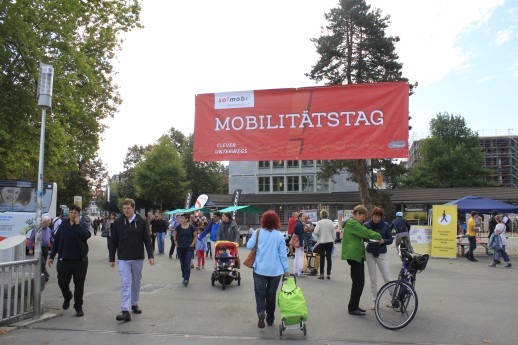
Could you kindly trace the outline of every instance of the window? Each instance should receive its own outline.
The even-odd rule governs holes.
[[[259,169],[269,168],[270,166],[270,161],[260,161],[258,162],[259,166]]]
[[[258,191],[261,192],[270,192],[270,177],[259,177],[258,180]]]
[[[279,176],[271,178],[273,179],[273,192],[283,192],[284,190],[284,176]]]
[[[313,167],[314,165],[314,161],[312,160],[302,160],[301,163],[302,167]]]
[[[329,190],[329,181],[327,180],[323,180],[319,179],[317,182],[316,189],[317,192],[328,192]]]
[[[299,165],[299,161],[297,160],[288,160],[287,162],[287,166],[288,168],[293,167],[298,167]]]
[[[287,191],[290,192],[298,192],[299,190],[299,176],[287,176]]]
[[[305,176],[301,176],[302,182],[302,192],[314,192],[314,184],[315,176],[313,175],[309,175]]]
[[[273,167],[275,168],[284,167],[284,161],[279,161],[279,160],[277,161],[273,161]]]

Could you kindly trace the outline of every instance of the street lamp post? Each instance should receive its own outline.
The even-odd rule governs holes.
[[[38,260],[36,271],[34,289],[34,296],[35,316],[38,317],[41,315],[41,268],[42,261],[41,248],[41,232],[43,185],[44,151],[45,136],[46,114],[47,108],[51,107],[54,69],[51,65],[40,63],[40,67],[38,83],[38,106],[40,106],[42,110],[42,114],[40,140],[39,161],[38,172],[37,195],[36,226],[35,231],[35,247],[34,254]]]

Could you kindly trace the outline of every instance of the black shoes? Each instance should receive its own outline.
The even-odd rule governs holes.
[[[76,316],[79,317],[83,317],[84,315],[84,311],[83,313],[82,307],[77,307],[75,308],[76,312]]]
[[[131,309],[133,312],[133,313],[137,314],[141,314],[142,312],[142,310],[137,306],[139,305],[133,305],[132,304]]]
[[[361,316],[365,316],[365,312],[363,312],[359,309],[357,309],[353,311],[349,311],[349,314],[352,315]]]
[[[366,311],[366,310],[359,307],[358,307],[357,311],[358,310],[361,312],[365,313]]]
[[[264,311],[258,314],[258,328],[265,328],[265,315]]]
[[[64,302],[63,303],[62,308],[65,310],[69,309],[70,305],[70,302],[73,296],[74,295],[70,292],[69,291],[69,296],[64,298]]]
[[[473,262],[478,262],[478,260],[473,258],[474,259],[468,259]]]
[[[122,311],[121,314],[117,315],[116,318],[117,321],[122,321],[127,322],[131,321],[131,317],[129,311]]]

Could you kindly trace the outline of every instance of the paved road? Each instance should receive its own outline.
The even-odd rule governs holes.
[[[97,236],[89,240],[91,251],[84,306],[85,317],[77,319],[72,308],[67,311],[60,310],[62,299],[56,283],[55,267],[51,271],[52,277],[44,292],[43,301],[46,312],[55,313],[57,317],[12,329],[0,336],[0,344],[112,344],[199,344],[203,345],[266,344],[281,344],[293,340],[310,344],[516,344],[516,325],[518,321],[516,310],[518,291],[518,257],[513,268],[487,268],[489,259],[480,252],[477,264],[464,259],[431,259],[426,270],[418,275],[416,287],[419,298],[419,311],[409,327],[396,331],[386,330],[377,323],[373,312],[369,311],[365,317],[349,316],[346,309],[350,288],[349,267],[335,255],[332,280],[320,280],[310,277],[298,280],[307,300],[309,311],[307,338],[299,330],[287,331],[285,336],[279,338],[277,325],[260,330],[257,326],[251,269],[243,267],[241,287],[234,283],[223,292],[220,286],[212,287],[210,283],[211,269],[193,271],[190,285],[186,288],[182,285],[178,260],[158,255],[156,267],[145,266],[140,306],[144,314],[134,316],[130,323],[120,323],[114,320],[119,310],[119,277],[117,271],[108,266],[105,239]],[[397,274],[400,263],[394,248],[390,248],[392,273]],[[370,287],[367,280],[361,304],[365,307],[370,307]],[[517,246],[518,239],[509,239],[509,247]],[[245,257],[249,251],[240,247],[241,256]]]

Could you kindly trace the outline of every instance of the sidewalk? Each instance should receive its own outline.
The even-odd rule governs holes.
[[[518,293],[518,257],[512,257],[514,268],[487,268],[490,258],[479,253],[477,263],[463,259],[431,259],[425,271],[418,275],[416,285],[419,304],[417,315],[410,325],[399,331],[389,331],[379,325],[372,310],[365,317],[350,316],[347,312],[347,303],[351,286],[348,263],[339,260],[339,254],[333,257],[332,280],[317,280],[314,276],[297,280],[307,299],[309,313],[307,338],[299,331],[287,331],[281,339],[278,334],[279,310],[274,326],[261,330],[257,328],[252,271],[245,267],[241,270],[242,278],[241,287],[234,282],[224,292],[218,284],[212,288],[210,280],[212,260],[208,260],[205,270],[193,270],[190,284],[187,288],[182,285],[178,259],[168,259],[167,255],[156,257],[156,266],[151,267],[145,262],[140,305],[143,311],[141,315],[132,315],[132,322],[118,323],[114,317],[119,313],[120,293],[120,282],[117,269],[108,267],[106,240],[97,236],[90,239],[90,259],[85,289],[84,317],[77,318],[72,307],[66,311],[61,309],[62,299],[56,281],[55,265],[50,271],[51,278],[42,297],[45,312],[57,314],[54,318],[9,331],[0,336],[0,343],[12,345],[33,344],[109,344],[113,345],[142,344],[209,344],[213,345],[262,344],[267,340],[269,344],[285,344],[285,339],[295,339],[310,344],[484,344],[516,344],[516,297]],[[366,269],[366,280],[361,304],[368,310],[372,302],[368,274]],[[393,278],[397,275],[401,263],[393,246],[389,250]],[[513,250],[518,244],[518,239],[510,238],[507,245]],[[248,256],[248,249],[239,247],[241,257]],[[383,278],[378,274],[378,288]],[[338,245],[337,254],[342,249]]]

